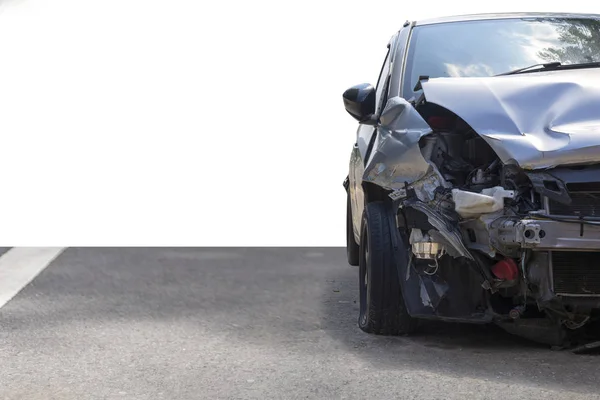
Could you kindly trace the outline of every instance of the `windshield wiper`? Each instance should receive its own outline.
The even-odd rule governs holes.
[[[526,67],[499,74],[495,75],[496,76],[510,75],[517,74],[525,72],[532,72],[541,70],[554,69],[561,67],[562,64],[559,62],[552,62],[548,63],[536,64]]]
[[[564,69],[574,69],[587,68],[591,68],[600,67],[600,62],[590,62],[586,63],[577,63],[561,65],[560,64],[559,69],[563,70]]]
[[[499,74],[494,76],[509,75],[530,72],[537,72],[547,70],[563,70],[572,69],[595,68],[600,67],[600,62],[577,63],[569,64],[562,64],[559,62],[553,62],[551,63],[541,64],[537,64],[504,73]]]

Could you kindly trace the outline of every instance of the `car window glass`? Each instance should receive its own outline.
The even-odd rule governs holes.
[[[563,64],[586,63],[600,61],[600,20],[591,18],[524,18],[444,23],[418,26],[413,29],[407,62],[403,92],[403,96],[408,99],[415,96],[414,88],[420,75],[432,77],[464,77],[491,76],[540,63],[559,62]]]
[[[382,96],[384,95],[384,88],[387,91],[388,78],[390,70],[389,55],[389,47],[381,70],[376,89],[376,95],[377,113],[379,113],[381,105]]]
[[[389,92],[390,76],[388,74],[383,85],[382,84],[383,88],[380,98],[380,102],[378,104],[378,114],[385,106],[387,102]]]

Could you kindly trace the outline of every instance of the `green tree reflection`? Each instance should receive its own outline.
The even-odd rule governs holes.
[[[549,20],[558,25],[557,30],[562,47],[548,47],[537,53],[539,57],[548,62],[561,62],[562,64],[585,63],[600,61],[600,20],[594,19],[554,18]]]

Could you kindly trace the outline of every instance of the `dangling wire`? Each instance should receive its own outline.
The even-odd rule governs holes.
[[[571,330],[575,330],[580,328],[586,324],[590,318],[590,316],[586,316],[583,320],[582,322],[577,323],[571,320],[565,320],[564,323],[565,327]]]
[[[436,268],[432,271],[434,272],[429,272],[425,270],[422,271],[427,275],[429,275],[431,276],[437,273],[438,269],[439,269],[439,265],[438,260],[439,259],[435,258],[433,259],[435,264],[433,265],[427,265],[431,268]]]

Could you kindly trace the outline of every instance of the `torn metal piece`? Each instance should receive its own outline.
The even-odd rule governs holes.
[[[503,210],[495,213],[481,215],[478,219],[473,219],[465,220],[460,223],[464,244],[470,249],[477,250],[492,258],[496,257],[497,250],[493,245],[490,235],[490,225],[496,220],[504,216]]]
[[[391,200],[394,201],[396,201],[405,198],[407,194],[405,189],[401,188],[402,189],[396,189],[393,191],[388,195]]]
[[[446,284],[436,282],[435,277],[429,276],[424,276],[418,275],[420,285],[420,298],[423,306],[430,308],[434,311],[436,310],[441,302],[444,298],[449,288]]]
[[[409,242],[411,245],[418,242],[426,241],[425,237],[420,229],[412,229],[409,238]]]
[[[435,190],[440,187],[445,188],[449,188],[452,186],[447,182],[445,181],[435,166],[432,165],[431,171],[422,178],[414,182],[408,186],[408,188],[414,190],[415,194],[419,200],[425,202],[429,202],[435,199]]]
[[[544,252],[534,252],[532,258],[528,264],[527,273],[527,280],[532,284],[536,285],[539,289],[536,295],[536,301],[538,302],[538,306],[543,303],[551,301],[555,295],[552,291],[552,279],[548,253]]]
[[[430,297],[424,284],[421,283],[420,290],[420,297],[422,302],[424,306],[433,308],[433,304]]]
[[[441,214],[429,206],[419,201],[411,202],[405,203],[405,205],[413,208],[427,215],[429,223],[436,229],[438,230],[440,234],[449,244],[449,245],[455,249],[456,253],[473,261],[473,257],[463,243],[461,235],[458,227],[454,227],[447,223],[447,219]]]
[[[373,153],[365,166],[363,177],[363,181],[373,183],[387,189],[403,189],[407,183],[411,183],[422,178],[433,168],[422,155],[419,144],[420,138],[432,132],[432,130],[411,104],[401,97],[397,96],[388,100],[380,118],[381,124],[378,128],[378,133]]]

